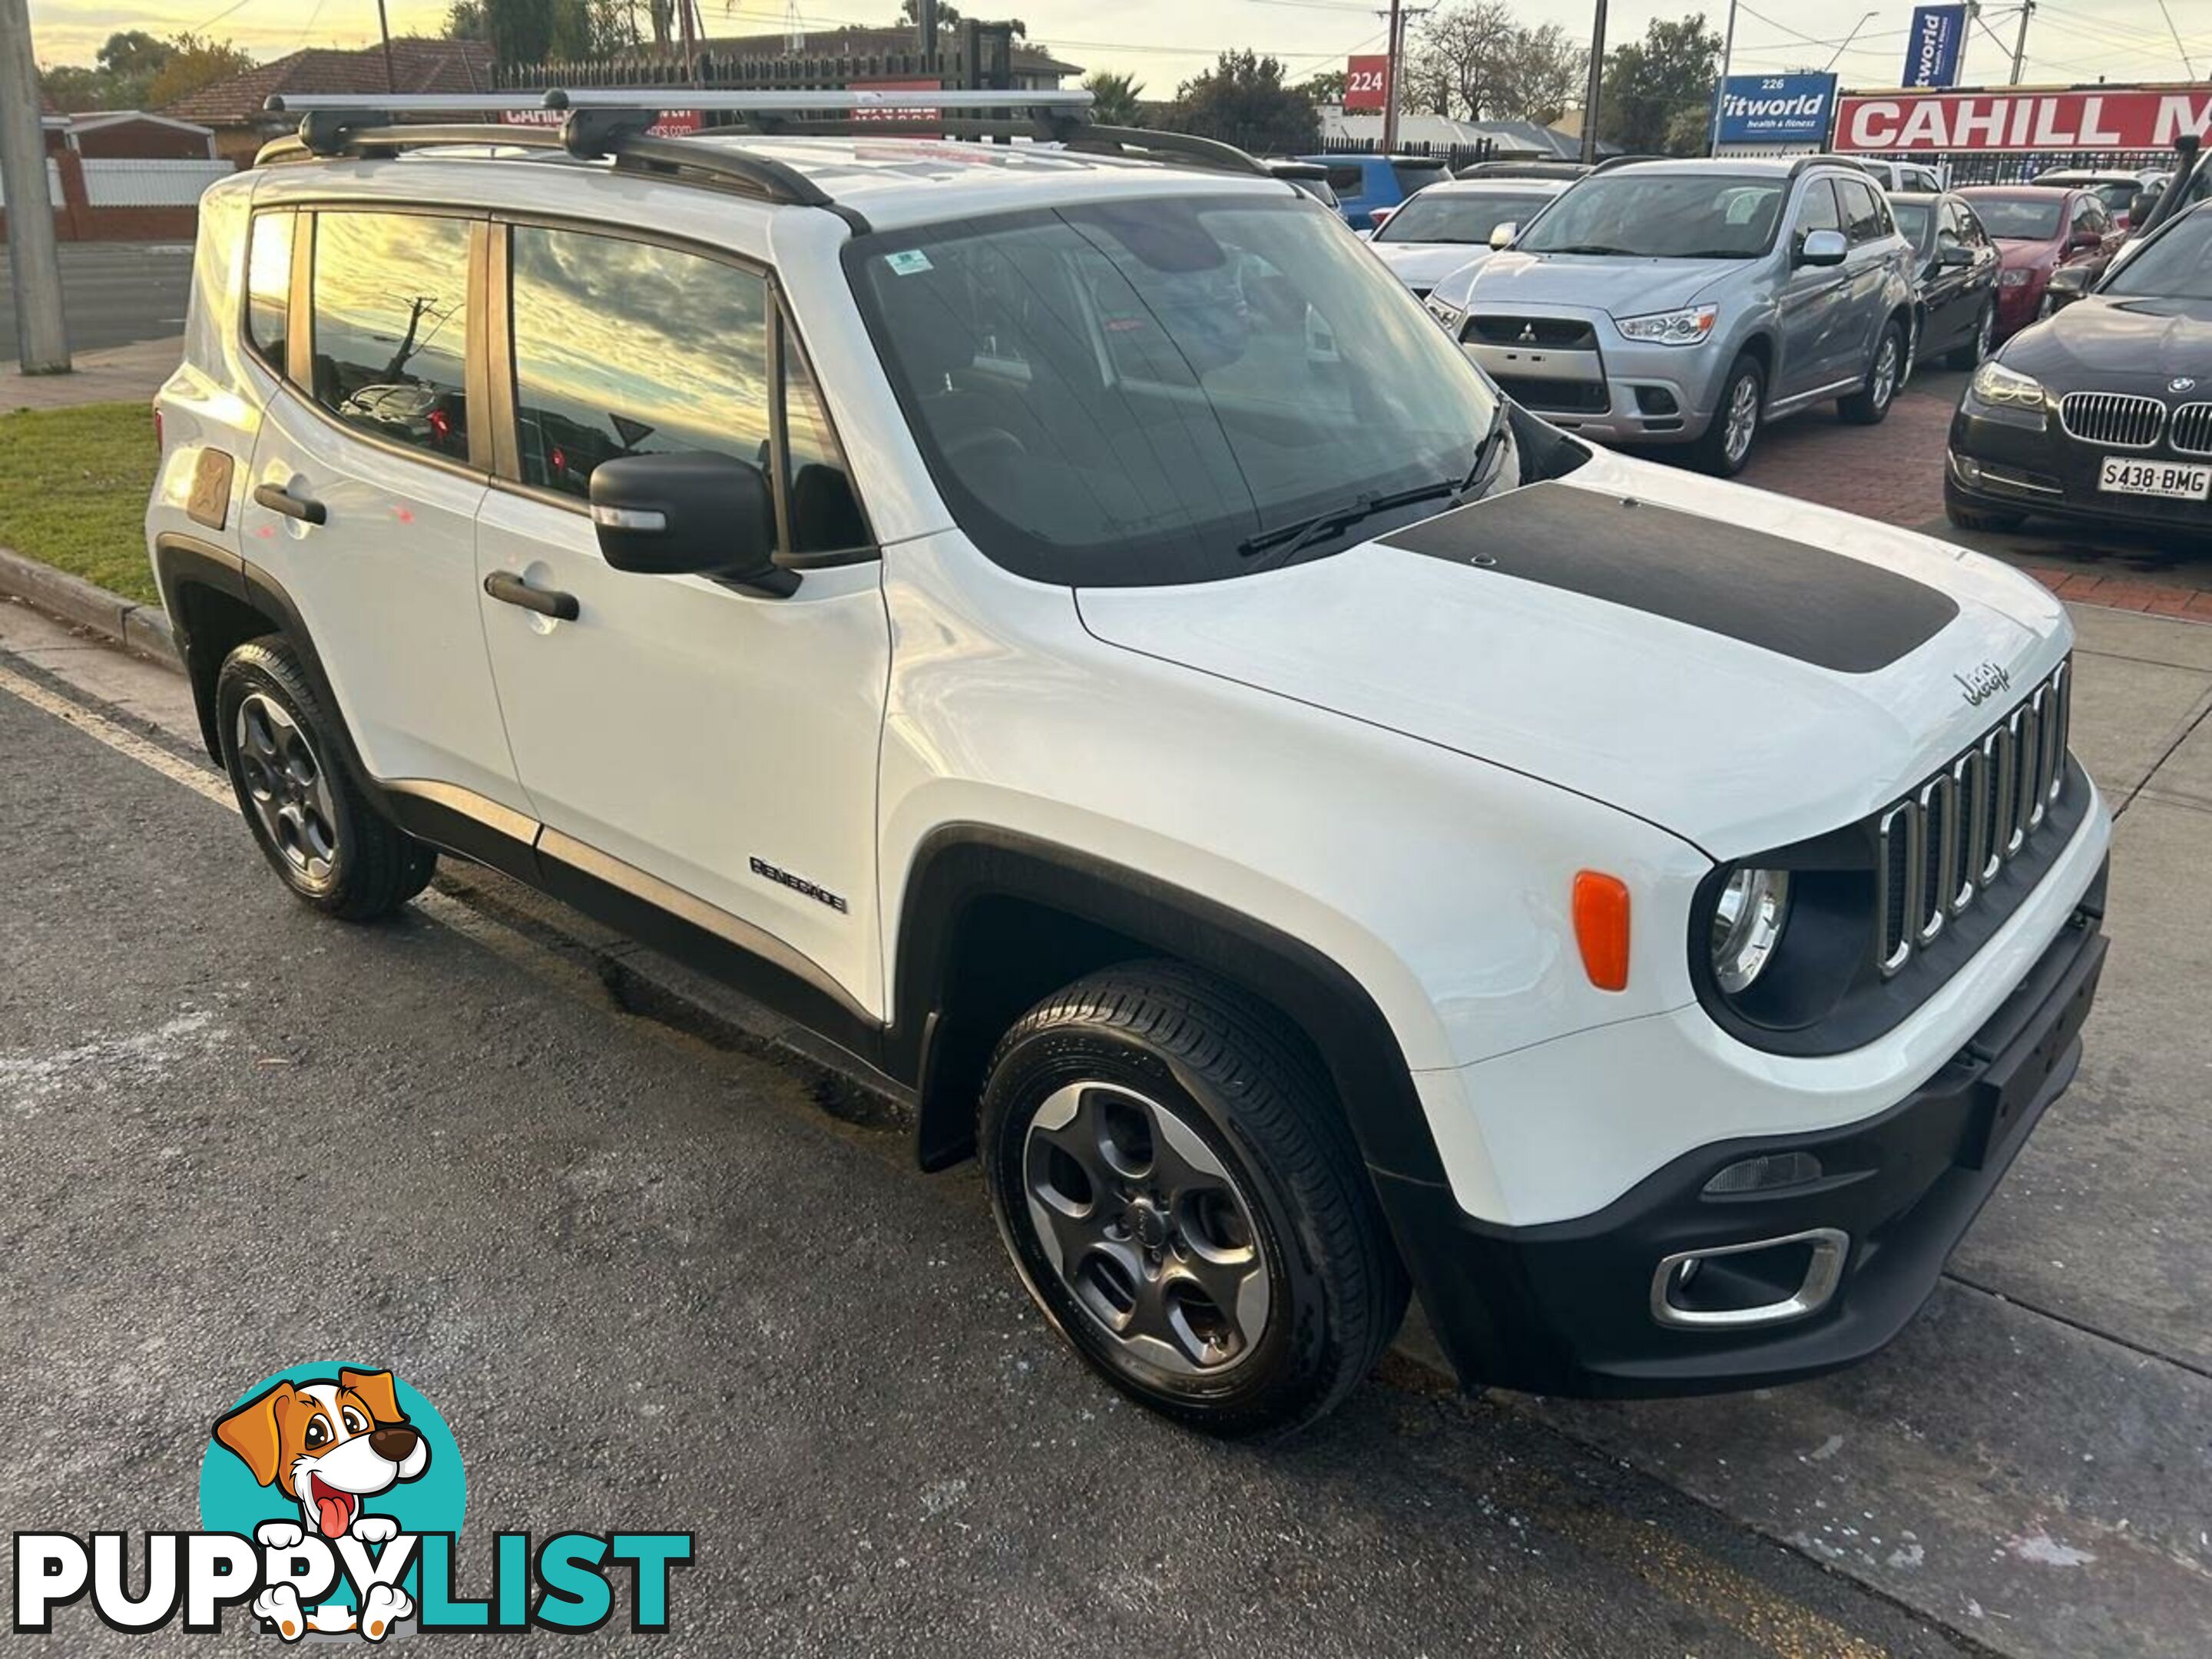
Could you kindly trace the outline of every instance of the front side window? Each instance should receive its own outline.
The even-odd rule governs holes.
[[[1553,198],[1546,193],[1510,194],[1490,191],[1459,192],[1430,189],[1407,200],[1374,237],[1376,242],[1458,244],[1488,247],[1493,230],[1501,224],[1527,225]]]
[[[376,212],[325,211],[316,215],[313,284],[313,395],[343,422],[368,434],[461,461],[468,455],[465,367],[467,333],[468,222],[461,219]]]
[[[1793,237],[1797,246],[1802,248],[1805,236],[1814,230],[1830,230],[1840,233],[1844,227],[1832,185],[1826,179],[1816,178],[1809,181],[1801,199],[1793,228]]]
[[[1068,584],[1183,582],[1234,577],[1255,564],[1249,541],[1363,495],[1460,482],[1498,405],[1495,392],[1383,265],[1286,197],[1182,198],[1034,211],[855,240],[845,255],[870,332],[926,462],[962,526],[988,556],[1025,575]],[[1321,535],[1297,556],[1321,556],[1345,541]],[[1360,524],[1354,540],[1390,527],[1388,514]]]
[[[1862,179],[1846,179],[1834,181],[1844,213],[1850,240],[1855,245],[1873,241],[1887,234],[1889,224],[1887,215],[1872,185]]]
[[[1522,252],[1655,258],[1750,258],[1771,248],[1785,195],[1784,179],[1705,172],[1662,172],[1632,167],[1587,178],[1563,194],[1517,244]]]
[[[617,237],[518,225],[510,232],[512,324],[520,481],[581,499],[587,495],[590,472],[603,460],[629,455],[704,451],[724,453],[768,471],[770,455],[769,298],[764,277],[706,257]]]
[[[288,211],[263,213],[253,217],[249,241],[246,327],[248,343],[269,366],[281,374],[286,369],[295,224],[295,215]]]

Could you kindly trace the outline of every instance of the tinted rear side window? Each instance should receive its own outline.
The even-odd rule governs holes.
[[[470,224],[465,220],[392,213],[323,211],[316,216],[313,283],[313,394],[319,404],[363,434],[464,461],[468,454],[465,365],[469,325],[466,304]]]
[[[1836,179],[1835,183],[1850,241],[1856,244],[1875,240],[1887,234],[1891,227],[1887,210],[1871,185],[1859,179]]]
[[[249,240],[246,327],[248,343],[271,368],[282,374],[286,367],[295,218],[291,212],[270,212],[254,216]]]

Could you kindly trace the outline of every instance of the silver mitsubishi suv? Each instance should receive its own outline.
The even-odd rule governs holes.
[[[1764,422],[1834,398],[1846,420],[1870,425],[1882,420],[1911,362],[1912,257],[1870,174],[1847,159],[1811,155],[1798,159],[1626,160],[1600,166],[1522,228],[1500,228],[1497,240],[1510,248],[1453,274],[1431,291],[1427,305],[1486,372],[1521,404],[1566,430],[1617,442],[1693,445],[1698,464],[1723,477],[1741,471]]]

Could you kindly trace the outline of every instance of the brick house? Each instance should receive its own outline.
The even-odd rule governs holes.
[[[312,48],[298,51],[198,89],[164,108],[162,115],[212,128],[216,154],[245,166],[266,140],[296,123],[265,113],[265,99],[273,94],[398,93],[403,94],[451,94],[491,90],[493,55],[489,46],[481,41],[402,37],[392,40],[389,77],[384,48],[375,45],[358,49]]]

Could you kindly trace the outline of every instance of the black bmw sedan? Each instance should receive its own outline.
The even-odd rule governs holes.
[[[2016,336],[1975,373],[1951,424],[1945,481],[1946,513],[1954,524],[1968,530],[2010,530],[2032,514],[2212,531],[2212,202],[2172,219],[2125,252],[2085,296]]]

